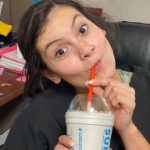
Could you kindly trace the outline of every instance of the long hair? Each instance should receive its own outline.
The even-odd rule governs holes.
[[[103,16],[101,16],[103,15],[98,13],[94,14],[91,9],[85,7],[81,4],[78,2],[74,0],[43,0],[38,3],[33,5],[26,11],[21,20],[19,25],[17,39],[18,44],[22,54],[23,54],[24,59],[26,60],[25,69],[26,76],[27,78],[25,86],[25,92],[28,96],[32,96],[45,89],[50,87],[57,86],[59,87],[61,84],[60,85],[56,85],[52,82],[44,77],[41,73],[41,70],[47,68],[45,64],[42,60],[40,54],[39,54],[36,46],[36,42],[44,27],[47,21],[47,17],[54,7],[61,5],[69,6],[74,8],[77,10],[87,18],[101,28],[107,31],[108,29],[104,20],[105,20]],[[109,31],[108,34],[110,33],[111,36],[111,34]]]

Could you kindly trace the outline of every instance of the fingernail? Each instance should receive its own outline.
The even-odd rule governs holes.
[[[85,84],[88,88],[89,85],[89,81],[86,81]]]
[[[93,80],[89,80],[88,83],[89,84],[93,84]]]
[[[74,146],[75,144],[75,142],[74,141],[70,141],[67,143],[71,146]]]

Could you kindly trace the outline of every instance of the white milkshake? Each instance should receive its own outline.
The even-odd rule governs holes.
[[[87,110],[87,95],[77,95],[72,101],[68,110],[66,113],[66,115],[67,135],[71,137],[75,142],[74,150],[109,150],[110,143],[113,125],[114,125],[114,116],[112,113],[111,107],[106,99],[95,96],[93,96],[92,104],[90,109],[88,108]]]

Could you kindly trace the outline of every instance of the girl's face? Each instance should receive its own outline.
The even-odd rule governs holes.
[[[87,91],[87,86],[86,88],[85,83],[89,78],[90,71],[93,66],[96,66],[96,71],[95,78],[113,78],[115,71],[115,62],[113,52],[111,47],[105,36],[106,32],[97,26],[76,10],[74,8],[66,6],[56,6],[53,10],[48,17],[48,21],[44,28],[42,33],[38,39],[37,43],[37,47],[41,56],[43,60],[47,66],[52,72],[48,71],[46,76],[50,79],[53,80],[52,78],[63,79],[74,86],[79,91]],[[93,50],[93,44],[95,48]]]

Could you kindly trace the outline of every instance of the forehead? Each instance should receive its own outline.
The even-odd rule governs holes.
[[[37,45],[39,48],[41,44],[42,46],[42,41],[44,41],[44,42],[48,40],[52,40],[49,38],[55,38],[56,33],[58,37],[59,33],[65,32],[66,30],[70,30],[68,29],[72,27],[71,26],[74,16],[78,14],[84,17],[81,13],[72,7],[68,6],[57,6],[55,7],[54,7],[52,11],[49,14],[47,18],[47,20],[45,26],[44,26],[42,31],[39,37],[37,43]]]
[[[77,11],[77,10],[72,7],[68,6],[58,6],[54,7],[52,11],[50,13],[47,18],[47,22],[44,28],[43,28],[44,30],[48,29],[49,31],[51,28],[52,32],[54,27],[55,29],[58,28],[58,29],[62,26],[70,25],[71,22],[73,18],[76,14],[80,14],[81,16],[81,13]]]
[[[53,8],[53,9],[48,16],[48,19],[52,21],[53,22],[54,22],[58,19],[56,18],[60,19],[64,19],[64,20],[68,18],[71,17],[73,16],[71,15],[78,14],[76,13],[80,14],[80,12],[74,8],[70,6],[60,5],[61,6],[57,6]],[[67,17],[67,18],[63,18],[66,17]]]

